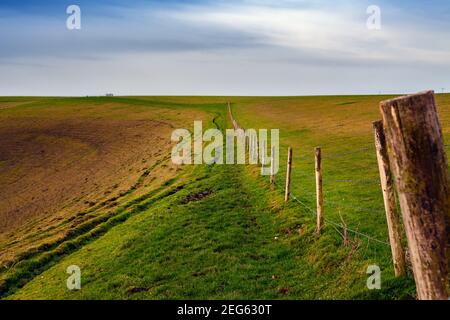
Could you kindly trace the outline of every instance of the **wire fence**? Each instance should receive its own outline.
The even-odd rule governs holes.
[[[371,142],[370,147],[360,148],[349,152],[327,153],[323,151],[323,167],[330,165],[333,172],[332,177],[324,175],[324,198],[323,203],[325,208],[326,216],[324,219],[325,224],[332,226],[341,235],[344,230],[377,243],[390,246],[388,242],[372,234],[358,230],[355,228],[334,220],[329,216],[337,213],[346,215],[346,219],[352,224],[351,220],[356,220],[361,219],[361,214],[368,218],[378,217],[378,222],[385,219],[385,213],[384,209],[379,176],[374,145]],[[316,199],[316,193],[305,190],[309,188],[313,189],[315,185],[315,179],[312,164],[315,159],[311,159],[311,169],[300,175],[302,179],[309,178],[309,185],[305,181],[301,181],[304,186],[301,190],[301,194],[310,199]],[[317,211],[303,201],[301,199],[295,191],[291,193],[291,197],[305,209],[310,213],[317,215]],[[366,168],[367,162],[359,167],[355,165],[354,161],[355,156],[360,157],[365,157],[370,156],[372,160],[370,169]],[[351,158],[348,163],[341,161],[347,157]],[[367,176],[367,178],[358,178],[359,175]],[[298,173],[294,171],[295,176],[299,177]],[[367,206],[357,204],[367,203]],[[372,227],[365,225],[366,229]],[[300,160],[304,163],[305,159]],[[337,163],[336,159],[340,159]]]
[[[369,124],[364,138],[371,139],[364,142],[358,137],[342,137],[327,139],[325,144],[321,144],[323,150],[335,150],[336,144],[349,151],[339,152],[323,152],[322,160],[332,167],[333,177],[325,179],[324,192],[324,206],[339,212],[341,216],[341,210],[356,213],[364,213],[364,216],[355,216],[350,215],[346,218],[353,218],[360,221],[366,217],[379,219],[373,223],[381,222],[382,226],[386,226],[384,203],[382,196],[375,146],[373,140],[373,129]],[[313,171],[315,161],[311,146],[311,152],[304,153],[293,157],[297,160],[292,167],[292,176],[302,179],[303,187],[300,193],[309,199],[316,199],[316,193],[306,190],[309,188],[313,189],[315,182]],[[330,225],[342,236],[344,230],[357,236],[390,247],[390,243],[374,235],[346,225],[347,221],[338,222],[332,219],[327,215],[324,219],[324,223]],[[303,211],[313,216],[317,216],[316,210],[302,200],[297,193],[291,191],[290,195],[293,200],[302,207]],[[229,104],[229,115],[232,122],[235,127],[245,130],[234,117]],[[341,123],[327,127],[327,130],[335,130],[349,124],[347,123]],[[319,123],[307,128],[319,131],[324,129],[323,125]],[[378,229],[388,238],[387,231],[380,228]],[[450,144],[446,144],[444,148],[449,149]],[[364,175],[364,178],[358,178],[357,175]],[[354,205],[353,201],[358,201],[358,205]],[[279,185],[283,185],[283,178]],[[366,206],[360,206],[363,202]],[[363,159],[367,161],[359,161]]]
[[[333,160],[333,163],[343,164],[347,160],[353,162],[356,156],[363,158],[369,157],[375,161],[376,159],[374,144],[369,142],[360,144],[361,148],[353,149],[349,148],[350,150],[345,152],[329,153],[324,153],[323,160]],[[339,179],[327,179],[326,184],[327,188],[333,188],[334,193],[341,186],[345,185],[353,189],[356,187],[367,188],[367,186],[375,186],[378,188],[380,184],[377,167],[375,167],[372,173],[375,178],[360,179],[343,177]],[[344,237],[345,231],[361,238],[390,247],[390,243],[371,234],[357,230],[356,228],[348,226],[342,222],[338,222],[328,217],[323,217],[324,224],[332,227],[340,236]],[[377,210],[355,205],[341,201],[331,200],[325,197],[324,202],[324,206],[332,207],[336,209],[343,209],[347,211],[379,215],[384,218],[385,211],[382,209]],[[302,211],[307,213],[314,217],[317,217],[317,211],[303,201],[298,195],[291,191],[289,196],[303,209]],[[299,155],[295,158],[301,162],[303,166],[313,166],[315,162],[312,152],[309,154]],[[314,183],[314,176],[310,170],[294,170],[295,176],[310,180],[310,186],[312,187]],[[331,145],[338,143],[347,146],[349,141],[345,139],[334,138],[326,144]],[[233,116],[231,109],[231,105],[229,105],[229,115],[234,127],[244,129]],[[302,189],[301,193],[311,199],[316,199],[315,193]],[[344,165],[341,170],[345,172],[349,172],[349,166]],[[357,167],[356,163],[351,163],[353,169]],[[335,126],[335,128],[342,127],[342,123]],[[362,170],[368,170],[363,165]],[[374,199],[366,199],[366,201],[371,201]],[[382,198],[378,201],[382,204]],[[335,166],[334,170],[339,170]]]
[[[361,236],[373,241],[386,245],[390,247],[390,244],[387,242],[376,238],[372,236],[358,231],[345,226],[341,223],[339,223],[327,218],[324,218],[324,222],[338,228],[344,229],[356,235]],[[309,212],[313,215],[317,217],[317,212],[299,199],[293,194],[291,194],[291,197],[301,205]],[[337,231],[341,234],[339,235],[343,236],[343,235],[338,229]]]
[[[327,230],[332,228],[342,237],[344,246],[352,245],[352,252],[360,247],[361,241],[350,241],[349,234],[367,240],[367,250],[372,243],[381,244],[370,249],[370,257],[377,259],[379,248],[384,259],[391,253],[395,277],[406,276],[409,262],[414,274],[418,300],[444,300],[448,298],[446,281],[441,281],[448,258],[445,253],[447,245],[442,227],[445,223],[448,208],[446,184],[450,167],[446,164],[450,145],[442,143],[442,132],[439,127],[439,119],[434,100],[434,92],[428,91],[414,95],[381,102],[381,111],[384,122],[375,120],[370,127],[370,121],[356,118],[355,126],[340,130],[329,130],[326,126],[334,123],[334,119],[342,117],[316,115],[313,120],[323,120],[318,132],[311,132],[310,119],[314,113],[280,116],[281,121],[295,120],[284,127],[288,134],[284,147],[288,147],[284,196],[285,202],[295,202],[301,209],[301,214],[308,214],[316,218],[316,236],[322,236],[322,229],[329,238],[333,233]],[[303,154],[296,168],[310,173],[310,178],[301,172],[300,190],[305,196],[299,197],[297,192],[290,189],[293,180],[292,151],[297,148],[301,152],[312,150],[310,154]],[[406,190],[416,187],[416,180],[422,181],[431,191],[410,197]],[[275,180],[274,164],[280,157],[272,148],[270,185],[272,190],[277,191]],[[368,213],[350,215],[348,220],[344,219],[339,208],[343,206]],[[398,121],[415,129],[414,133],[404,132],[398,126]],[[295,215],[297,206],[287,203],[286,214]],[[437,149],[429,146],[426,141],[441,140]],[[371,211],[382,209],[384,214],[375,214]],[[302,131],[288,131],[296,127],[303,127]],[[330,189],[329,197],[325,195],[325,185]],[[405,233],[409,248],[404,248]],[[403,227],[398,215],[400,211],[403,217]],[[403,135],[401,141],[396,141],[395,136]],[[306,190],[310,190],[315,186],[316,195]],[[436,178],[444,183],[435,185]],[[405,163],[405,170],[397,169]],[[359,226],[355,228],[354,221],[359,221]],[[402,200],[400,209],[397,197]],[[326,152],[323,146],[324,140],[327,145]],[[328,203],[335,208],[325,208]],[[329,137],[335,138],[330,144]],[[273,123],[273,119],[269,119],[267,123]],[[394,149],[393,157],[389,149]],[[434,257],[430,263],[429,255]],[[397,188],[404,184],[406,188]],[[421,108],[424,104],[430,107]],[[275,112],[270,116],[277,117]],[[332,227],[324,229],[326,225]]]

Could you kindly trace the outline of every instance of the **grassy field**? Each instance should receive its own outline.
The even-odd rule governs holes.
[[[262,103],[258,102],[241,104],[237,103],[234,109],[235,116],[243,127],[279,128],[281,132],[281,172],[285,172],[288,145],[294,148],[293,165],[292,192],[311,207],[314,207],[315,182],[314,173],[314,148],[320,145],[322,149],[324,176],[324,197],[326,216],[335,221],[340,221],[340,214],[349,226],[380,239],[387,241],[386,226],[382,197],[379,184],[379,176],[374,147],[372,122],[381,118],[378,108],[378,101],[391,98],[387,96],[340,96],[336,97],[318,97],[288,98]],[[450,95],[437,95],[441,121],[446,141],[450,141]],[[279,187],[284,186],[284,177],[282,174],[279,178]]]
[[[120,172],[115,165],[106,166],[104,174],[122,178],[104,183],[101,175],[96,179],[98,195],[93,197],[88,187],[73,186],[78,199],[67,204],[63,199],[52,211],[40,211],[27,217],[26,222],[11,224],[13,229],[0,232],[0,249],[5,262],[0,274],[0,297],[7,299],[338,299],[414,299],[414,284],[411,274],[401,279],[394,279],[389,246],[383,243],[388,241],[374,149],[371,122],[380,118],[377,102],[389,97],[375,96],[343,96],[339,97],[234,98],[220,97],[129,97],[107,98],[0,98],[0,138],[22,122],[25,127],[41,118],[36,136],[48,136],[48,122],[66,125],[80,118],[90,124],[82,130],[104,138],[122,126],[124,136],[141,121],[158,129],[132,132],[158,150],[159,156],[138,146],[131,137],[125,136],[122,144],[113,143],[115,139],[105,139],[100,145],[72,134],[56,135],[58,139],[70,139],[73,146],[65,153],[75,159],[72,151],[90,147],[112,146],[107,153],[125,155],[135,152],[146,155],[144,166],[140,157],[118,163],[128,163]],[[192,128],[193,120],[203,120],[205,127],[230,128],[226,105],[231,100],[235,118],[245,128],[279,128],[281,140],[281,166],[275,191],[270,191],[267,178],[260,177],[258,167],[209,165],[174,167],[169,162],[171,128]],[[381,242],[350,234],[350,244],[344,247],[340,231],[328,223],[321,238],[314,236],[314,146],[322,146],[324,158],[325,217],[338,223],[343,219],[348,226]],[[293,194],[300,200],[284,204],[282,195],[287,146],[294,147]],[[21,170],[32,176],[31,164],[12,160],[11,156],[0,158],[0,179],[2,183]],[[450,140],[450,95],[439,95],[437,99],[446,142]],[[66,287],[66,267],[77,264],[82,269],[82,290],[70,292]],[[373,263],[382,268],[382,290],[370,291],[366,288],[366,268]],[[90,174],[86,167],[105,158],[88,158],[80,168],[82,178]],[[124,194],[104,195],[112,183],[123,185]],[[167,131],[157,124],[158,120],[167,123]],[[97,126],[102,122],[108,124],[99,132]],[[55,190],[64,190],[55,181]],[[126,172],[135,172],[133,178]]]

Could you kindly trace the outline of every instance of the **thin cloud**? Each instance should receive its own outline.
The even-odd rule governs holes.
[[[189,6],[177,12],[171,12],[166,15],[170,17],[206,28],[229,30],[241,34],[250,34],[260,43],[265,45],[286,47],[310,51],[312,57],[316,55],[328,54],[331,61],[338,59],[364,59],[368,61],[378,60],[387,62],[394,61],[402,63],[406,60],[418,62],[443,63],[450,63],[450,43],[441,40],[450,37],[450,30],[435,29],[423,31],[419,29],[421,23],[408,16],[406,21],[400,22],[396,21],[392,24],[386,23],[379,32],[366,29],[366,22],[367,16],[359,14],[365,10],[360,6],[346,10],[330,7],[325,9],[311,8],[287,8],[262,5],[265,1],[252,1],[259,5],[249,5]]]
[[[415,1],[396,6],[381,0],[382,16],[382,31],[371,31],[366,28],[366,9],[370,1],[344,0],[336,1],[320,0],[282,1],[266,0],[188,1],[131,1],[125,6],[107,5],[107,1],[93,3],[81,1],[82,15],[82,30],[70,31],[65,28],[65,9],[35,13],[17,8],[0,8],[0,94],[89,95],[112,91],[118,94],[186,94],[251,95],[266,94],[270,95],[408,92],[433,87],[450,87],[450,42],[444,40],[450,37],[450,21],[441,18],[448,15],[448,4],[443,1],[441,13],[434,7],[429,10]]]

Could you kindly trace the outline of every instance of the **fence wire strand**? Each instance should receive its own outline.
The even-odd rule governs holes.
[[[333,227],[343,238],[345,236],[338,229],[345,229],[349,232],[361,237],[368,239],[368,246],[371,240],[372,241],[391,247],[388,242],[378,239],[373,236],[358,231],[343,225],[343,224],[324,217],[324,223],[329,225]],[[366,143],[366,147],[356,150],[349,152],[334,154],[330,154],[325,157],[327,158],[336,159],[351,156],[357,154],[368,154],[373,148],[371,143]],[[313,216],[317,216],[317,212],[299,199],[295,195],[291,193],[291,197],[305,209],[310,212]],[[231,106],[229,103],[228,108],[229,115],[234,127],[242,128],[234,118],[232,113]],[[347,205],[343,205],[339,203],[334,203],[341,207],[347,207],[361,211],[370,212],[375,212],[364,209]],[[339,181],[337,180],[334,182],[357,182],[357,180],[343,180]],[[310,156],[305,155],[297,158],[301,159],[306,159]],[[375,180],[366,179],[365,181],[375,182]],[[325,203],[333,203],[332,201],[325,201]],[[378,185],[380,183],[376,180]],[[360,182],[364,180],[359,180]]]
[[[366,238],[373,241],[386,245],[390,247],[390,245],[387,241],[380,240],[372,236],[358,231],[345,226],[341,223],[336,222],[327,218],[324,218],[324,222],[336,227],[344,229],[344,228],[348,231],[355,234]],[[291,194],[292,198],[300,204],[312,214],[317,217],[317,212],[304,203],[295,196],[295,195]],[[339,232],[341,235],[342,237],[342,233]]]

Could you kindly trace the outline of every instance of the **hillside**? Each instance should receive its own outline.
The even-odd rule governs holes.
[[[339,97],[233,98],[213,97],[29,98],[0,98],[0,182],[4,187],[0,201],[0,297],[8,299],[339,299],[406,299],[414,297],[414,283],[410,274],[402,279],[394,278],[373,141],[372,121],[379,119],[378,102],[388,97],[379,96],[343,96]],[[203,120],[206,128],[231,128],[226,106],[228,100],[232,102],[234,116],[244,128],[279,128],[281,141],[280,171],[276,178],[276,190],[271,192],[267,178],[259,176],[259,167],[236,165],[203,165],[175,167],[170,160],[170,133],[175,128],[192,128],[194,120]],[[356,233],[349,233],[349,243],[344,245],[340,228],[328,222],[320,239],[314,235],[314,148],[321,145],[324,156],[325,217],[331,222],[344,223]],[[287,204],[282,200],[287,146],[294,148],[292,188],[293,199]],[[450,141],[450,95],[438,95],[439,111],[446,141]],[[373,263],[383,270],[382,291],[369,291],[366,287],[366,268]],[[68,291],[66,287],[66,267],[77,264],[82,270],[82,291]]]

